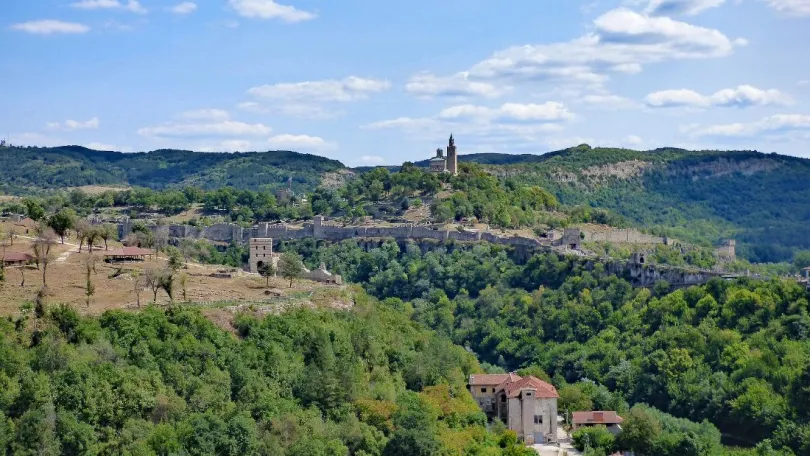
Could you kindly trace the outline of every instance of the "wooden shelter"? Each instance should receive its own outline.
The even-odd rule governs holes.
[[[125,248],[106,252],[104,254],[105,261],[143,261],[148,258],[150,261],[155,254],[152,250],[135,247],[123,247]]]
[[[5,267],[24,266],[34,261],[34,256],[30,254],[26,253],[14,252],[8,252],[3,255],[2,260]]]

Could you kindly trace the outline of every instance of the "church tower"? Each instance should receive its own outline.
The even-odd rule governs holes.
[[[454,175],[458,175],[457,160],[456,148],[453,136],[451,132],[448,146],[446,152],[447,160],[446,158],[448,172]]]

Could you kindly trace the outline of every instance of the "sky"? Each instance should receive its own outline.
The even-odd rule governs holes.
[[[583,143],[645,150],[668,146],[692,149],[743,149],[810,157],[810,0],[438,0],[4,0],[0,39],[4,62],[0,74],[0,134],[13,144],[46,146],[74,144],[101,150],[140,151],[168,148],[213,152],[292,150],[328,156],[351,166],[402,163],[431,157],[453,132],[460,154],[488,152],[540,154]]]

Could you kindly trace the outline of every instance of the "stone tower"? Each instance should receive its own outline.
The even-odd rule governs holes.
[[[453,175],[458,175],[456,145],[455,147],[454,139],[452,133],[451,133],[448,146],[446,152],[446,164],[447,171]]]

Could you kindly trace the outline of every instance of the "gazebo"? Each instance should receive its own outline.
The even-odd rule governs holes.
[[[105,261],[143,261],[147,258],[151,260],[155,254],[152,250],[135,247],[124,247],[124,248],[107,252],[104,255]]]

